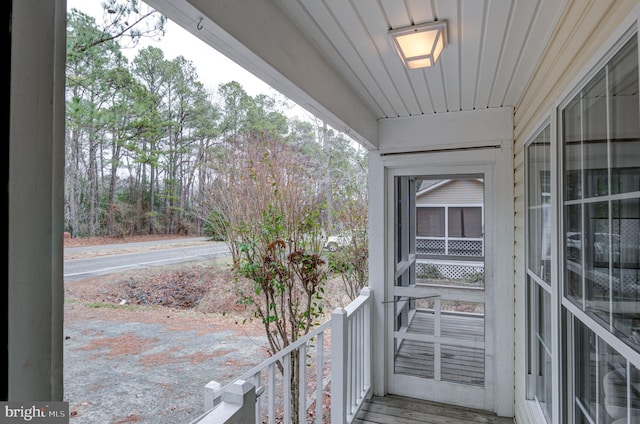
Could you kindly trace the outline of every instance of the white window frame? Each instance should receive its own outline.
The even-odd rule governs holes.
[[[553,422],[562,422],[565,417],[573,421],[575,367],[574,360],[574,350],[571,342],[562,339],[573,336],[573,320],[574,316],[594,332],[596,336],[627,358],[627,371],[632,365],[640,369],[640,354],[615,336],[606,328],[594,320],[564,296],[564,265],[559,263],[562,241],[557,234],[563,234],[563,216],[562,141],[561,137],[562,131],[561,113],[566,106],[612,58],[628,40],[635,36],[639,39],[638,47],[640,51],[639,6],[612,35],[610,39],[598,52],[560,98],[552,107],[548,116],[544,116],[524,145],[525,201],[525,249],[524,256],[525,282],[525,303],[529,309],[530,294],[526,277],[531,277],[538,285],[551,293],[551,313],[552,349],[554,361],[552,371],[552,380]],[[551,127],[550,139],[551,143],[551,224],[552,240],[551,249],[552,259],[550,288],[534,274],[529,272],[529,200],[528,146],[548,123]],[[527,375],[526,396],[529,401],[529,409],[534,422],[545,423],[545,417],[540,406],[535,399],[535,382],[529,378],[529,366],[536,357],[532,355],[532,338],[527,327],[525,375]]]
[[[558,278],[558,222],[560,218],[557,213],[558,193],[558,167],[556,147],[558,143],[556,114],[551,114],[544,117],[524,144],[524,162],[525,224],[524,228],[525,244],[524,260],[525,278],[524,285],[527,314],[532,324],[538,322],[537,318],[538,308],[531,308],[531,302],[533,294],[527,282],[530,277],[537,287],[544,289],[551,297],[549,318],[551,322],[551,356],[553,361],[551,377],[552,393],[552,412],[551,423],[560,422],[560,416],[563,406],[560,398],[561,370],[560,351],[560,301],[559,297],[562,293],[559,287]],[[528,146],[549,126],[550,148],[550,185],[551,197],[550,201],[551,247],[550,281],[546,282],[529,270],[529,159]],[[526,328],[525,350],[527,355],[526,362],[526,397],[529,401],[529,409],[536,421],[541,423],[548,422],[536,397],[536,382],[538,354],[534,343],[535,331],[530,330],[534,327],[530,326]]]
[[[557,140],[556,145],[557,165],[555,169],[558,182],[558,190],[556,194],[557,215],[559,227],[556,234],[564,234],[563,211],[563,202],[559,200],[564,198],[564,193],[562,179],[558,177],[563,173],[562,164],[562,140],[560,136],[562,132],[562,122],[560,114],[579,91],[583,89],[600,70],[605,66],[627,41],[634,37],[638,37],[638,45],[640,50],[640,34],[635,24],[612,46],[580,81],[564,98],[562,102],[557,105],[555,114],[557,121]],[[562,307],[585,323],[601,338],[623,355],[629,358],[635,366],[640,368],[640,354],[613,335],[609,330],[605,328],[590,317],[571,301],[564,296],[564,289],[560,293],[562,300]],[[559,263],[558,277],[563,276],[562,267]],[[560,283],[564,286],[563,278],[560,278]],[[562,240],[557,240],[557,248]]]
[[[574,316],[601,339],[627,359],[627,371],[632,365],[640,369],[640,354],[613,334],[610,330],[592,318],[564,295],[564,263],[557,263],[556,270],[557,282],[555,300],[559,302],[558,309],[553,311],[557,315],[552,322],[552,331],[558,331],[558,338],[554,338],[559,356],[555,356],[557,363],[558,379],[554,379],[554,404],[558,404],[559,408],[554,409],[554,422],[561,422],[561,417],[567,417],[570,423],[574,422],[575,374],[574,350],[572,341],[574,336],[573,323]],[[561,113],[574,97],[591,82],[595,76],[620,50],[633,37],[637,38],[640,58],[640,34],[638,13],[639,7],[629,16],[626,23],[622,25],[614,32],[609,41],[598,52],[572,84],[567,92],[560,97],[561,101],[554,106],[552,116],[556,123],[552,138],[552,147],[552,163],[552,185],[555,177],[556,192],[552,197],[555,201],[555,229],[553,229],[554,239],[551,248],[556,250],[554,257],[558,257],[562,240],[558,240],[558,234],[564,234],[564,225],[563,212],[564,202],[563,171],[563,146]],[[566,338],[565,346],[567,350],[561,351],[562,340],[560,336]],[[561,328],[563,315],[566,319],[566,328]],[[563,361],[566,365],[566,369],[560,368]],[[564,414],[558,416],[555,411]],[[567,388],[561,393],[560,388]]]

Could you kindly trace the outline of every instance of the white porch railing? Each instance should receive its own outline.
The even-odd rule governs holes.
[[[363,288],[359,297],[345,308],[338,308],[331,314],[331,319],[277,353],[224,387],[214,381],[205,386],[205,413],[191,423],[214,423],[218,424],[241,422],[232,417],[243,416],[254,416],[256,424],[264,423],[275,424],[277,417],[284,424],[292,424],[291,419],[291,357],[293,352],[297,352],[300,358],[298,376],[299,395],[298,400],[298,415],[300,423],[314,422],[320,424],[330,422],[336,424],[350,423],[371,391],[371,311],[372,293],[369,288]],[[246,383],[251,385],[255,394],[255,402],[247,402],[242,399],[254,399],[250,396],[233,396],[241,385],[247,392]],[[328,384],[331,383],[331,412],[324,410],[323,397]],[[325,358],[325,346],[326,336],[330,336],[330,358]],[[278,361],[282,364],[284,375],[277,371]]]

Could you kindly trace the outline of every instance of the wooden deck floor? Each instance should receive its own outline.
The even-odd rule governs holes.
[[[442,345],[441,350],[441,360],[440,364],[441,380],[478,386],[484,386],[484,349],[480,348],[465,347]],[[434,344],[429,342],[413,340],[404,340],[395,356],[395,373],[409,375],[430,379],[434,379]],[[480,317],[470,317],[451,315],[443,315],[441,323],[441,335],[452,339],[465,340],[484,341],[484,319]],[[417,312],[409,327],[408,333],[432,335],[434,330],[434,316],[429,313]]]
[[[476,424],[480,423],[495,424],[514,424],[514,420],[510,418],[499,417],[487,412],[450,405],[392,395],[382,397],[374,397],[365,404],[352,423],[359,424]]]

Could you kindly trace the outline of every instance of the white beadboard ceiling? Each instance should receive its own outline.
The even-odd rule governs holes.
[[[563,11],[566,0],[176,0],[150,0],[150,4],[293,99],[315,111],[327,111],[339,121],[355,124],[356,131],[371,141],[376,135],[367,133],[368,113],[374,122],[382,119],[511,106],[515,106],[523,92],[557,20]],[[388,30],[437,20],[447,20],[449,44],[434,67],[418,70],[407,70],[400,61],[387,35]],[[311,78],[335,82],[340,91],[323,97],[325,90],[315,88]],[[345,111],[331,102],[341,91],[357,97],[357,101],[344,99]],[[203,17],[210,32],[194,30],[195,22]],[[359,116],[349,117],[350,110],[356,109],[362,104],[367,112]],[[266,66],[275,72],[265,71]]]
[[[515,105],[522,93],[564,2],[556,0],[286,0],[278,0],[278,4],[321,51],[363,98],[377,118],[406,117],[417,115]],[[447,20],[449,44],[434,68],[409,71],[402,65],[387,36],[388,30],[436,20]]]

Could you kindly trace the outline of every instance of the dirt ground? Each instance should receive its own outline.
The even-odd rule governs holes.
[[[65,400],[69,402],[72,424],[89,423],[144,423],[173,424],[188,423],[203,412],[203,387],[212,379],[224,385],[267,358],[267,342],[262,325],[251,319],[252,312],[237,304],[231,283],[233,279],[228,262],[220,261],[134,271],[65,283],[64,368]],[[132,239],[66,239],[65,247],[95,245],[157,240],[163,237],[139,237]],[[328,303],[326,311],[346,304],[338,278],[327,282]]]
[[[186,241],[192,238],[188,236],[166,235],[157,234],[155,235],[146,235],[122,237],[89,237],[67,238],[64,239],[64,248],[91,246],[96,246],[112,244],[156,241],[163,240],[169,240],[184,239]]]

